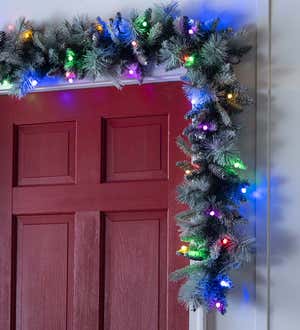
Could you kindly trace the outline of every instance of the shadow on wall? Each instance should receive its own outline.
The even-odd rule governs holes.
[[[291,181],[292,175],[283,176],[282,171],[286,175],[286,171],[283,167],[281,172],[276,162],[274,155],[282,156],[282,150],[286,150],[288,145],[292,142],[284,138],[280,131],[282,125],[279,121],[284,114],[287,118],[292,109],[279,107],[277,95],[273,93],[270,100],[271,106],[269,118],[266,114],[268,110],[268,95],[263,91],[259,91],[258,97],[262,100],[260,110],[263,113],[258,113],[258,123],[263,133],[260,140],[264,142],[260,147],[261,157],[267,161],[268,156],[271,158],[269,164],[264,164],[265,168],[269,167],[270,175],[269,183],[267,177],[258,171],[258,177],[261,181],[257,183],[262,187],[261,197],[258,210],[262,212],[257,216],[257,234],[258,238],[257,255],[257,275],[256,279],[258,287],[264,288],[275,285],[269,277],[266,272],[271,270],[271,266],[276,272],[276,267],[284,266],[289,257],[297,255],[299,246],[299,233],[296,226],[295,231],[291,231],[290,219],[287,217],[290,207],[294,209],[294,196],[287,194],[287,187],[291,185]],[[279,66],[273,53],[272,60],[272,75],[287,80],[296,73],[287,65],[282,67],[282,59]],[[258,60],[266,73],[265,74],[267,80],[268,60],[263,54],[258,53]],[[265,300],[258,290],[257,295],[258,308]],[[281,36],[272,34],[272,48],[275,48],[276,42]],[[281,82],[273,79],[270,88],[273,90]],[[268,42],[267,32],[260,31],[261,37]],[[267,224],[267,220],[268,197],[269,199],[269,215],[270,221],[268,229]],[[267,265],[267,248],[270,248],[270,265]],[[290,159],[286,161],[295,162],[294,154],[290,154]],[[267,133],[269,129],[270,139],[269,145],[267,145]],[[299,141],[292,141],[296,146]],[[295,172],[295,180],[297,180],[297,175]],[[294,129],[287,126],[286,129]],[[267,230],[270,236],[267,238]],[[299,219],[295,219],[295,224]],[[270,305],[272,309],[274,303]],[[263,174],[265,169],[262,169]]]

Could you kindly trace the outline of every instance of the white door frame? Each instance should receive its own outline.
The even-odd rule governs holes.
[[[271,105],[271,87],[272,83],[271,68],[271,57],[272,13],[272,0],[258,0],[257,5],[257,81],[257,118],[256,123],[257,127],[256,160],[256,181],[260,183],[260,188],[263,194],[263,198],[257,200],[256,207],[256,235],[257,243],[256,266],[256,291],[260,298],[259,306],[256,307],[256,330],[270,330],[270,139],[271,129],[270,125]],[[264,178],[263,183],[262,187],[260,178]]]
[[[257,294],[260,298],[259,304],[256,305],[256,313],[255,330],[270,330],[270,137],[271,129],[270,125],[271,103],[271,93],[272,77],[271,73],[272,65],[271,59],[272,53],[271,41],[272,29],[272,0],[257,0],[257,59],[256,73],[257,77],[256,82],[256,180],[262,193],[263,198],[257,199],[256,204],[256,281],[255,285]],[[190,326],[189,330],[220,330],[208,328],[207,317],[204,311],[200,310],[194,313],[190,311]],[[231,330],[227,329],[222,328],[222,330]],[[264,178],[263,184],[261,178]]]

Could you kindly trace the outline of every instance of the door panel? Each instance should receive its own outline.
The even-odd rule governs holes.
[[[106,274],[105,295],[105,329],[114,330],[123,330],[125,323],[128,329],[152,330],[159,329],[165,329],[165,314],[166,298],[165,294],[167,273],[166,262],[166,215],[161,212],[126,212],[122,213],[116,213],[106,214],[105,222],[106,228],[105,235],[106,249],[106,259],[105,270]]]
[[[177,302],[178,285],[168,281],[168,274],[175,269],[184,265],[184,261],[174,254],[179,243],[174,214],[181,209],[176,201],[176,185],[182,181],[182,172],[175,168],[176,161],[182,158],[176,146],[175,139],[184,127],[183,116],[188,107],[179,83],[165,83],[139,86],[127,86],[121,91],[111,88],[104,88],[31,94],[21,101],[5,96],[0,96],[0,153],[3,168],[0,172],[0,305],[0,329],[25,330],[116,330],[125,328],[129,330],[187,330],[187,313]]]
[[[15,131],[16,129],[18,147],[16,151],[18,155],[16,167],[18,172],[18,186],[29,185],[39,185],[60,184],[75,183],[75,155],[76,123],[72,122],[66,122],[64,123],[50,123],[16,126]]]
[[[110,182],[117,181],[144,180],[167,179],[167,145],[168,127],[167,116],[148,116],[146,117],[125,118],[111,119],[105,121],[106,135],[106,181]]]
[[[73,225],[73,216],[67,215],[41,215],[37,216],[23,216],[17,217],[17,298],[16,312],[17,318],[17,329],[28,330],[38,330],[42,329],[49,330],[55,329],[59,330],[72,329],[71,325],[72,319],[73,257],[73,242],[74,238]]]

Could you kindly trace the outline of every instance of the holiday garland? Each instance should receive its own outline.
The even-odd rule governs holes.
[[[233,67],[249,49],[244,40],[244,31],[234,32],[231,28],[218,29],[219,20],[202,22],[178,16],[176,2],[165,6],[158,6],[153,9],[148,9],[141,15],[135,14],[129,19],[124,19],[119,12],[115,18],[105,22],[99,17],[93,21],[86,17],[77,18],[57,24],[38,25],[21,18],[16,25],[9,25],[5,31],[0,32],[0,77],[1,87],[20,97],[25,95],[41,84],[46,77],[58,77],[71,83],[78,79],[90,79],[109,78],[120,88],[122,78],[132,78],[141,81],[143,77],[150,74],[155,64],[164,63],[167,71],[183,66],[187,72],[182,78],[186,95],[192,106],[185,116],[190,122],[183,132],[183,137],[178,137],[178,145],[191,160],[176,163],[185,172],[185,180],[178,188],[178,200],[188,206],[188,210],[177,215],[181,239],[185,243],[177,253],[193,261],[190,265],[173,273],[171,277],[175,280],[187,279],[180,289],[179,299],[194,310],[203,304],[208,310],[216,309],[224,315],[227,305],[227,294],[233,285],[228,273],[249,259],[252,240],[244,237],[239,229],[241,224],[248,223],[239,212],[240,203],[247,201],[247,190],[249,185],[241,172],[247,168],[240,158],[236,145],[238,137],[238,128],[233,122],[234,115],[242,110],[242,106],[252,102],[234,74]]]

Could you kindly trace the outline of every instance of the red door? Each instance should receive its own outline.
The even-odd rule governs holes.
[[[187,329],[187,312],[177,302],[177,285],[168,282],[168,274],[176,268],[182,266],[182,259],[175,256],[175,252],[179,244],[174,215],[178,210],[175,193],[176,186],[182,179],[182,172],[175,168],[175,162],[182,158],[175,144],[175,139],[184,126],[183,115],[188,107],[178,82],[125,87],[121,92],[114,88],[105,88],[39,93],[31,94],[21,101],[5,96],[0,97],[0,157],[1,161],[0,180],[0,330],[182,330]]]

